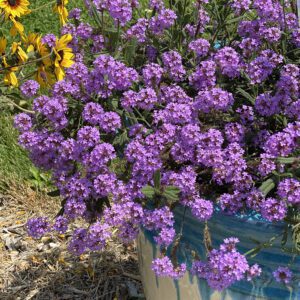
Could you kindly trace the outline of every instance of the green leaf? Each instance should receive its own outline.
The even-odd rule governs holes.
[[[155,189],[151,186],[147,185],[143,187],[142,190],[141,190],[144,195],[149,198],[153,198],[155,194]]]
[[[261,191],[266,197],[270,191],[275,188],[275,181],[274,183],[273,179],[269,179],[262,183],[262,184],[259,188],[260,192]]]
[[[138,44],[136,39],[131,39],[128,46],[125,48],[125,52],[124,54],[125,60],[129,63],[127,64],[131,65],[133,64],[136,52],[136,47],[137,49]]]
[[[277,160],[279,163],[284,164],[293,164],[296,160],[297,162],[297,158],[295,157],[278,157]]]
[[[29,169],[29,173],[30,172],[34,179],[39,180],[40,180],[40,177],[38,169],[37,169],[34,167],[30,167]]]
[[[254,105],[255,104],[255,100],[254,97],[253,97],[247,92],[241,88],[237,88],[237,92],[247,99],[249,101]]]
[[[100,18],[97,10],[94,4],[91,5],[91,10],[94,17],[94,19],[96,22],[99,28],[102,28],[102,24],[103,25]]]
[[[157,189],[159,191],[161,187],[161,174],[159,170],[157,170],[154,174],[154,185],[155,189]]]
[[[179,196],[180,190],[178,187],[174,186],[168,186],[164,188],[163,196],[167,198],[167,200],[174,202],[179,200]]]
[[[244,19],[244,16],[239,16],[241,17],[231,18],[228,20],[226,22],[227,25],[234,23],[238,23],[239,21]]]
[[[263,245],[261,245],[257,247],[253,249],[252,249],[245,254],[246,255],[250,255],[251,258],[253,258],[264,248]]]
[[[113,145],[119,145],[121,146],[125,144],[128,140],[127,131],[124,131],[123,133],[115,137],[114,142],[113,140]]]

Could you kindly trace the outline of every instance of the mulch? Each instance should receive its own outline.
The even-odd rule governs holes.
[[[63,235],[48,235],[39,240],[34,240],[27,235],[25,225],[28,218],[39,215],[54,215],[58,210],[58,205],[53,199],[27,188],[17,190],[0,196],[0,300],[25,300],[36,299],[40,300],[89,299],[119,300],[136,299],[145,299],[139,274],[136,249],[135,244],[124,246],[116,240],[110,240],[104,252],[85,254],[77,257],[67,252],[67,246],[70,235],[70,231]]]

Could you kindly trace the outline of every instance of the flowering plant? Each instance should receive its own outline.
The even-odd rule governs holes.
[[[167,248],[173,248],[173,254],[182,236],[174,228],[173,208],[190,209],[193,215],[206,225],[206,233],[209,234],[209,221],[215,209],[221,209],[224,213],[233,214],[255,211],[268,222],[286,222],[288,229],[292,231],[294,243],[293,254],[300,254],[300,221],[299,214],[300,192],[299,143],[300,135],[299,56],[300,34],[294,2],[273,0],[226,0],[169,1],[168,5],[160,0],[140,1],[110,0],[85,0],[91,17],[91,24],[81,22],[80,9],[71,10],[69,17],[73,21],[62,27],[62,34],[74,36],[70,44],[75,54],[75,62],[66,72],[66,77],[54,84],[48,95],[39,96],[33,100],[34,117],[23,113],[17,116],[15,122],[20,131],[20,144],[29,151],[33,162],[42,169],[51,171],[58,191],[51,193],[63,197],[61,211],[52,223],[45,216],[28,221],[28,233],[37,238],[52,230],[64,233],[71,222],[78,218],[85,220],[87,225],[74,231],[68,248],[76,254],[103,249],[114,233],[125,242],[135,239],[141,227],[156,232],[155,241],[161,248],[162,257],[153,261],[152,267],[157,275],[179,278],[186,272],[187,266],[176,261],[176,255],[167,256]],[[221,290],[242,279],[250,280],[262,272],[258,265],[250,266],[244,254],[238,252],[236,245],[239,241],[233,237],[225,237],[219,249],[211,249],[211,245],[207,245],[207,256],[196,260],[192,267],[193,273],[207,280],[211,287]],[[285,265],[274,271],[276,280],[286,282],[293,276]]]
[[[0,38],[0,83],[9,88],[18,87],[20,82],[24,82],[30,78],[34,78],[38,82],[32,83],[33,91],[37,92],[40,85],[43,87],[51,86],[55,81],[63,79],[64,75],[64,69],[70,67],[73,63],[73,56],[72,49],[67,46],[73,38],[69,34],[57,39],[54,35],[47,35],[44,37],[39,34],[31,32],[27,33],[24,27],[20,21],[20,18],[31,13],[29,7],[30,3],[26,0],[0,0],[0,23],[1,27]],[[65,24],[68,13],[65,4],[65,0],[60,3],[55,3],[54,10],[58,12],[62,24]],[[23,88],[22,92],[31,88],[30,83],[26,83]],[[5,29],[10,28],[9,33],[9,39],[5,34]],[[32,91],[24,94],[29,97]],[[38,10],[43,7],[39,7],[34,10]]]

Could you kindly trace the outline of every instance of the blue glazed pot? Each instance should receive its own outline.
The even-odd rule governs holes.
[[[199,279],[189,273],[179,280],[173,280],[169,278],[157,278],[151,269],[151,261],[155,258],[159,256],[159,251],[154,242],[152,233],[148,231],[141,231],[138,241],[140,269],[142,277],[147,300],[225,300],[229,299],[240,300],[268,299],[275,300],[293,300],[300,299],[300,257],[296,256],[293,260],[293,255],[283,252],[281,248],[281,238],[276,239],[271,248],[265,248],[254,257],[248,259],[250,265],[257,263],[262,267],[263,273],[260,277],[248,283],[246,280],[237,282],[229,288],[221,292],[210,289],[205,280]],[[217,248],[222,242],[224,238],[231,237],[239,237],[240,243],[236,246],[240,252],[244,253],[256,247],[260,243],[268,242],[272,237],[277,236],[284,232],[285,228],[285,224],[273,224],[267,222],[256,215],[231,216],[216,212],[213,217],[209,220],[208,224],[212,238],[213,247]],[[203,242],[203,236],[204,224],[191,215],[190,211],[187,211],[184,220],[182,242],[178,251],[178,258],[179,262],[185,262],[190,266],[192,262],[191,249],[195,249],[200,253],[201,257],[205,257],[205,248]],[[273,279],[272,272],[280,266],[289,266],[295,275],[293,280],[288,286],[277,282]],[[175,210],[175,220],[177,233],[181,229],[183,218],[183,209],[179,208]],[[292,246],[287,243],[286,247]]]

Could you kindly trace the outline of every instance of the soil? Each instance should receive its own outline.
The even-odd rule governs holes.
[[[70,235],[70,231],[63,235],[48,235],[39,240],[34,240],[27,235],[25,227],[26,221],[31,217],[43,215],[54,216],[59,209],[59,201],[34,191],[30,188],[24,187],[15,190],[11,189],[9,193],[0,196],[0,300],[25,300],[36,299],[40,300],[89,299],[119,300],[136,299],[144,299],[143,291],[138,269],[137,256],[135,244],[125,246],[113,239],[109,242],[105,251],[97,253],[88,253],[77,257],[67,252],[67,246]]]

